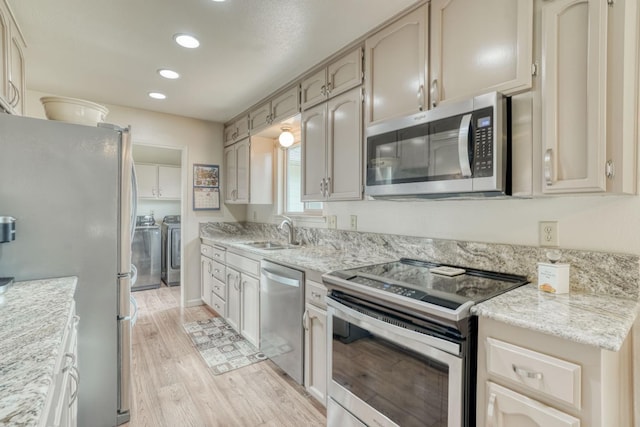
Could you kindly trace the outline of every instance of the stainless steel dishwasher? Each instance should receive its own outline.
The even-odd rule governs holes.
[[[260,350],[299,384],[303,384],[304,344],[304,336],[302,323],[304,310],[304,273],[300,271],[274,263],[262,260],[261,265],[260,296]]]

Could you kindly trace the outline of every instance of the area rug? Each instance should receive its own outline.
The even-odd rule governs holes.
[[[182,325],[205,362],[212,370],[216,376],[266,359],[265,355],[234,330],[223,318],[216,317],[205,320],[187,323]]]

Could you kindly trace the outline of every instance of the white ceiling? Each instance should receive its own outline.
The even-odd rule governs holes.
[[[26,80],[28,89],[59,95],[215,121],[224,122],[256,103],[395,14],[413,4],[417,0],[229,0],[222,2],[202,0],[8,0],[26,40]],[[191,33],[201,40],[201,48],[189,50],[177,46],[172,38],[175,33]],[[165,67],[181,73],[181,79],[172,81],[161,78],[156,71]],[[150,99],[146,94],[151,91],[164,92],[168,98],[162,101]]]

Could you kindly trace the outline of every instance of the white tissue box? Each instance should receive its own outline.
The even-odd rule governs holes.
[[[541,291],[559,294],[569,293],[570,290],[569,281],[570,264],[544,263],[540,263],[538,263],[538,289]]]

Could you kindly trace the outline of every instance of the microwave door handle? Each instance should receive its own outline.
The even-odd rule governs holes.
[[[459,130],[458,141],[458,153],[461,172],[463,177],[471,177],[472,175],[469,157],[469,136],[471,125],[471,114],[467,114],[462,117]]]

